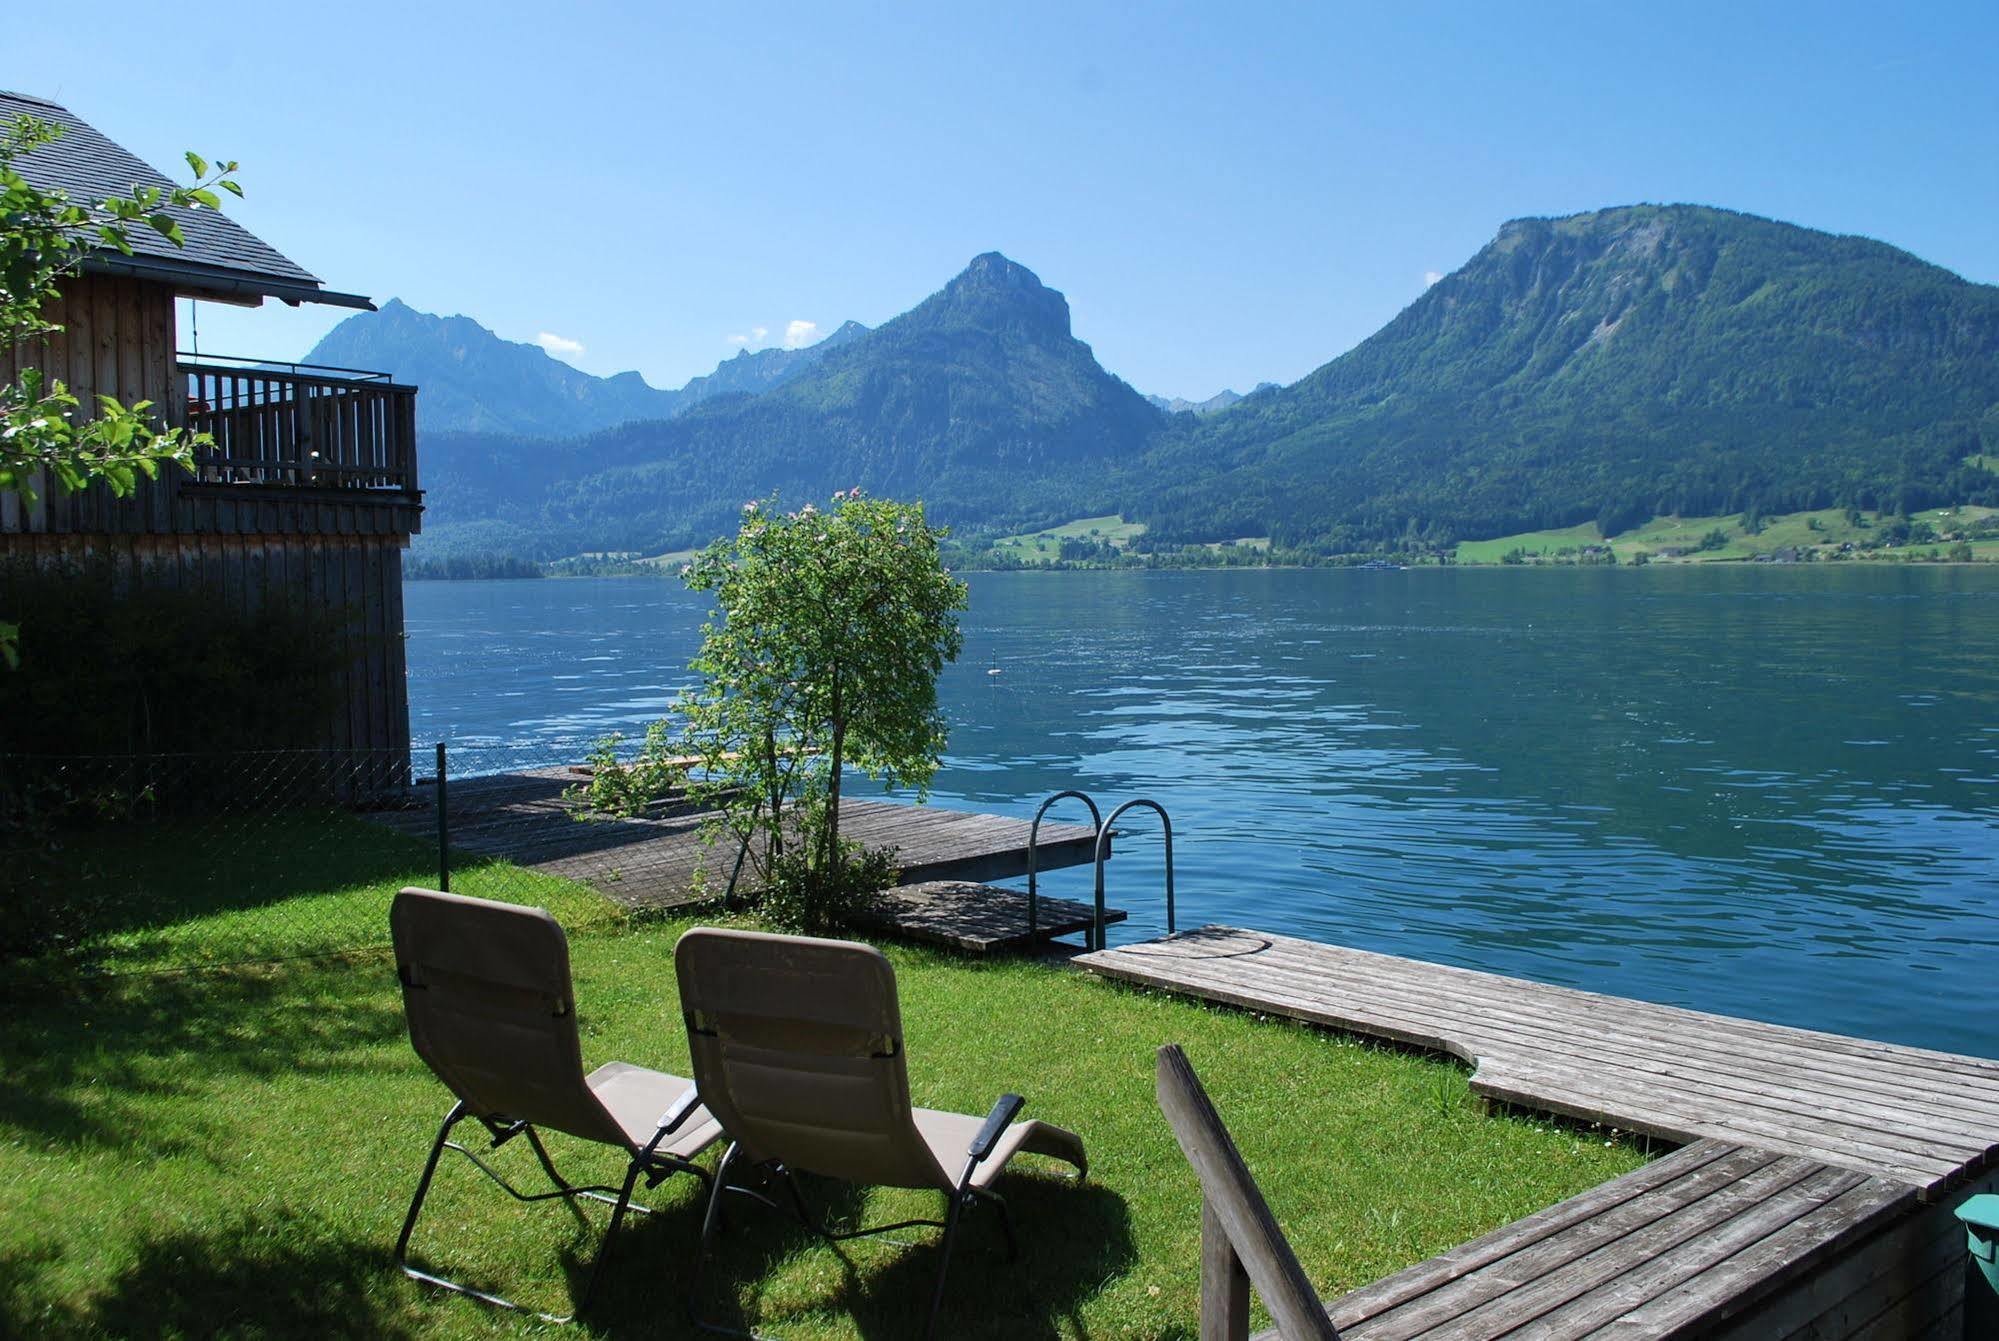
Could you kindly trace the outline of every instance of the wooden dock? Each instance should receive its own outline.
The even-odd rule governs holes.
[[[583,808],[564,794],[587,779],[570,767],[450,780],[447,790],[450,845],[457,859],[498,858],[535,871],[579,880],[626,907],[668,907],[718,895],[728,886],[737,851],[727,840],[709,846],[703,834],[713,812],[687,803],[669,801],[640,818],[578,818]],[[991,881],[1025,875],[1030,823],[1005,817],[846,796],[841,809],[843,835],[868,847],[894,849],[906,881]],[[1092,862],[1095,831],[1084,825],[1045,823],[1040,830],[1038,865],[1043,872]],[[433,786],[420,783],[412,807],[369,816],[425,841],[435,841],[436,821]]]
[[[1061,936],[1083,933],[1094,925],[1094,907],[1080,902],[1041,895],[1031,929],[1026,894],[964,880],[934,880],[909,884],[887,891],[876,908],[859,918],[861,925],[893,936],[981,954],[1028,949]],[[1106,924],[1124,922],[1126,910],[1106,908]]]
[[[1366,1341],[1501,1337],[1947,1337],[1958,1341],[1964,1283],[1962,1238],[1948,1208],[1999,1183],[1999,1062],[1753,1022],[1228,927],[1210,927],[1077,957],[1078,965],[1112,978],[1452,1054],[1474,1064],[1471,1089],[1490,1100],[1688,1143],[1672,1156],[1339,1300],[1330,1310],[1344,1334]]]

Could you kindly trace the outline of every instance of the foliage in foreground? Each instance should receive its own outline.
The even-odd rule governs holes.
[[[128,194],[83,202],[31,184],[15,166],[16,161],[54,143],[63,132],[60,126],[25,115],[0,128],[0,349],[11,354],[28,342],[58,329],[42,313],[58,295],[57,288],[91,250],[105,248],[131,255],[130,230],[147,227],[179,247],[185,240],[173,210],[220,209],[219,188],[241,197],[234,161],[213,165],[192,152],[185,156],[194,179],[191,185],[165,188],[136,184]],[[105,395],[87,412],[62,381],[28,366],[10,384],[0,385],[0,496],[12,492],[31,505],[49,482],[67,494],[99,480],[121,497],[132,492],[141,476],[154,477],[164,462],[186,466],[205,436],[158,426],[149,401],[125,405]],[[0,623],[0,658],[10,663],[16,658],[16,623]]]

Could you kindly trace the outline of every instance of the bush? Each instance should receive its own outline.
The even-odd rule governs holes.
[[[773,860],[767,883],[746,900],[760,915],[781,930],[810,934],[822,934],[851,926],[856,918],[873,906],[883,892],[897,883],[901,874],[892,849],[864,849],[858,842],[842,841],[840,860],[829,864],[809,860],[809,849],[795,846]]]
[[[588,758],[592,769],[590,782],[565,789],[565,799],[585,807],[579,820],[609,816],[632,817],[643,813],[647,807],[683,788],[688,780],[687,747],[675,738],[667,721],[651,723],[638,756],[628,762],[620,759],[618,751],[625,737],[617,733],[600,740]]]

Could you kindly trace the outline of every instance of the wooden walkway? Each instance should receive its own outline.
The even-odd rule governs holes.
[[[1664,1159],[1341,1299],[1329,1310],[1344,1334],[1365,1341],[1493,1337],[1952,1336],[1963,1294],[1963,1240],[1948,1211],[1966,1193],[1999,1183],[1999,1062],[1748,1021],[1234,928],[1212,927],[1079,956],[1076,963],[1103,976],[1448,1053],[1474,1064],[1471,1088],[1489,1099],[1688,1143]]]
[[[1028,949],[1060,937],[1084,932],[1094,925],[1094,905],[1042,895],[1038,900],[1034,930],[1029,930],[1026,894],[969,881],[936,880],[902,886],[886,892],[877,908],[858,919],[863,926],[900,937],[980,954]],[[1106,908],[1107,925],[1127,920],[1126,910]]]
[[[664,803],[642,818],[579,820],[580,806],[563,795],[586,778],[569,768],[546,769],[450,781],[447,791],[451,848],[459,856],[502,858],[529,869],[582,881],[627,907],[665,907],[718,895],[727,887],[737,856],[733,843],[706,844],[702,834],[712,812],[684,803]],[[1007,879],[1025,875],[1029,822],[1012,818],[849,797],[842,801],[842,834],[869,847],[895,849],[906,881]],[[1039,868],[1046,871],[1093,861],[1094,830],[1082,825],[1044,823],[1040,835]],[[421,840],[435,841],[436,819],[431,786],[419,785],[414,807],[369,816]]]

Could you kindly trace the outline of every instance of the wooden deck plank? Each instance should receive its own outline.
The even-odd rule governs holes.
[[[1499,1004],[1478,1003],[1476,1024],[1463,1024],[1464,1032],[1485,1037],[1506,1036],[1528,1048],[1551,1048],[1583,1065],[1627,1068],[1694,1083],[1733,1102],[1756,1106],[1771,1084],[1773,1069],[1822,1100],[1828,1093],[1842,1095],[1842,1110],[1867,1119],[1866,1125],[1927,1139],[1943,1133],[1968,1139],[1985,1137],[1992,1129],[1992,1108],[1975,1110],[1945,1094],[1923,1095],[1924,1115],[1918,1124],[1905,1118],[1910,1101],[1906,1074],[1896,1086],[1872,1080],[1846,1085],[1818,1064],[1788,1056],[1772,1045],[1757,1043],[1747,1061],[1730,1058],[1728,1037],[1674,1037],[1669,1055],[1657,1053],[1654,1031],[1621,1027],[1614,1012],[1593,1013],[1586,1034],[1574,1031],[1573,1020]],[[1463,999],[1445,1001],[1404,980],[1374,977],[1355,989],[1372,1006],[1394,1005],[1411,1019],[1425,1019],[1433,1029],[1448,1029],[1467,1012]],[[1343,991],[1338,979],[1329,979],[1323,965],[1313,969],[1284,959],[1259,960],[1258,978],[1273,985],[1332,998]],[[1346,992],[1349,1004],[1361,997]]]
[[[1780,1297],[1811,1311],[1832,1278],[1811,1279],[1829,1258],[1870,1240],[1917,1205],[1913,1188],[1805,1159],[1716,1142],[1701,1142],[1329,1303],[1329,1313],[1347,1341],[1489,1341],[1493,1338],[1656,1338],[1704,1335],[1787,1290],[1803,1292]]]
[[[1625,1205],[1631,1200],[1684,1177],[1740,1149],[1720,1142],[1704,1141],[1689,1145],[1549,1208],[1523,1218],[1411,1268],[1346,1294],[1331,1310],[1335,1323],[1344,1329],[1389,1312],[1461,1278],[1486,1269],[1526,1247]]]
[[[1783,1126],[1800,1101],[1820,1104],[1826,1127],[1887,1160],[1898,1157],[1952,1167],[1964,1162],[1961,1150],[1972,1145],[1991,1153],[1991,1112],[1982,1124],[1952,1108],[1938,1109],[1933,1096],[1925,1096],[1922,1117],[1910,1117],[1907,1084],[1892,1098],[1880,1091],[1844,1091],[1811,1075],[1797,1077],[1779,1056],[1752,1065],[1731,1065],[1675,1039],[1669,1054],[1659,1052],[1650,1036],[1620,1031],[1602,1015],[1593,1017],[1583,1034],[1540,1012],[1527,1016],[1481,1007],[1478,1022],[1461,1026],[1487,1059],[1497,1052],[1507,1060],[1483,1064],[1474,1087],[1511,1102],[1520,1085],[1521,1056],[1561,1057],[1565,1067],[1621,1077],[1633,1091],[1665,1096],[1667,1105],[1698,1116],[1723,1107],[1746,1123],[1763,1115]],[[1456,1027],[1466,1008],[1412,992],[1402,984],[1370,981],[1362,992],[1350,992],[1324,973],[1264,963],[1258,973],[1267,990],[1286,993],[1293,1002],[1341,1002],[1346,1012],[1394,1006],[1405,1020],[1423,1022],[1440,1037]],[[1770,1089],[1779,1078],[1792,1082],[1790,1095],[1773,1100]],[[1692,1132],[1673,1130],[1653,1133],[1684,1140]]]
[[[856,918],[861,926],[904,938],[979,953],[1024,949],[1087,930],[1094,925],[1094,905],[1044,896],[1038,899],[1035,930],[1029,931],[1025,893],[973,882],[942,880],[900,886],[887,892],[876,907]],[[1123,909],[1106,908],[1106,923],[1122,922],[1128,916]]]
[[[1754,1146],[1908,1184],[1931,1197],[1999,1158],[1999,1062],[1764,1024],[1238,929],[1213,927],[1079,957],[1078,963],[1107,976],[1452,1053],[1476,1064],[1473,1089],[1491,1098],[1678,1140],[1705,1138]]]
[[[454,861],[500,858],[527,868],[584,882],[625,906],[665,907],[711,896],[725,888],[737,857],[732,842],[707,845],[704,833],[712,812],[669,800],[642,817],[579,821],[580,808],[564,794],[586,779],[571,767],[555,766],[502,774],[450,779],[447,794]],[[937,880],[990,881],[1025,875],[1030,824],[1025,820],[845,796],[841,813],[843,834],[868,846],[894,848],[906,883]],[[1041,827],[1038,864],[1043,872],[1090,863],[1094,857],[1095,831],[1087,826],[1052,822]],[[436,832],[434,784],[417,786],[417,803],[408,809],[370,814],[369,819],[418,839],[430,839]]]
[[[1371,1341],[1408,1341],[1412,1338],[1484,1332],[1496,1336],[1564,1303],[1614,1275],[1633,1254],[1655,1253],[1694,1233],[1731,1204],[1726,1197],[1739,1188],[1781,1190],[1819,1167],[1739,1146],[1721,1157],[1614,1207],[1603,1209],[1396,1309],[1370,1315],[1354,1333]]]

